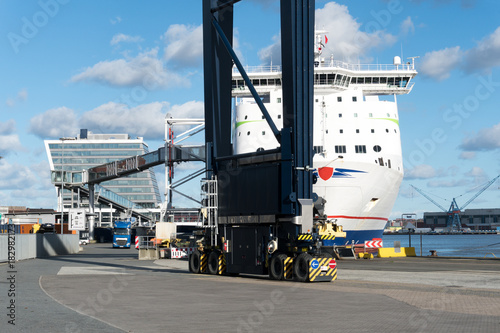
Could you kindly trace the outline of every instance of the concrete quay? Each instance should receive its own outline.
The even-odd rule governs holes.
[[[110,244],[92,244],[84,247],[79,254],[16,262],[13,274],[7,264],[0,265],[0,308],[4,309],[0,321],[0,332],[259,332],[498,332],[500,325],[500,260],[429,258],[425,257],[364,260],[344,260],[338,262],[338,280],[331,283],[300,283],[270,280],[259,276],[242,276],[236,277],[189,274],[186,260],[137,260],[137,251],[133,249],[113,249]],[[8,323],[8,307],[13,298],[15,302],[15,326]],[[7,279],[14,275],[15,298],[7,295],[13,283]]]

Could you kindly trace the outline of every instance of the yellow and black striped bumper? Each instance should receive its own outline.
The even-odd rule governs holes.
[[[200,256],[200,273],[205,273],[207,272],[208,256],[207,254],[203,253]]]
[[[217,274],[219,274],[220,275],[225,273],[226,269],[226,262],[224,254],[220,254],[218,257],[218,267]]]
[[[321,235],[320,238],[322,240],[333,240],[335,239],[335,235]]]
[[[330,263],[331,261],[335,262],[334,258],[313,258],[309,264],[309,282],[315,282],[324,281],[329,282],[333,280],[336,280],[337,276],[337,270],[336,265],[331,269]]]
[[[298,241],[308,241],[312,240],[312,234],[307,234],[308,233],[304,234],[299,234],[297,238]]]

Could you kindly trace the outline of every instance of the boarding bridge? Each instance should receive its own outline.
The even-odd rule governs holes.
[[[102,182],[115,179],[146,170],[152,167],[164,164],[168,167],[173,168],[174,163],[200,161],[205,162],[205,145],[175,145],[172,140],[168,141],[165,146],[155,151],[146,154],[133,156],[125,159],[111,162],[81,171],[71,171],[51,170],[51,177],[52,183],[57,187],[78,191],[89,197],[89,206],[90,210],[89,215],[91,219],[89,230],[92,239],[93,238],[94,210],[95,202],[103,203],[121,210],[131,212],[131,216],[148,221],[152,218],[144,214],[145,209],[142,206],[138,205],[99,185]],[[169,184],[166,186],[170,190],[186,196],[173,188],[183,184],[194,177],[190,176],[189,178],[183,178],[176,184],[170,184],[172,177],[168,177]],[[162,207],[162,216],[165,216],[165,209]],[[188,197],[188,198],[196,201],[194,198]],[[197,171],[196,176],[200,175]],[[96,199],[96,192],[98,195]]]

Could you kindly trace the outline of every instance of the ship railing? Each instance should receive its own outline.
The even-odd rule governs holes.
[[[322,68],[327,67],[340,68],[353,71],[415,71],[413,64],[403,64],[399,65],[389,64],[352,64],[337,60],[331,60],[324,62],[320,62],[317,67],[321,67]]]
[[[348,70],[353,71],[386,71],[401,71],[405,72],[410,71],[415,71],[414,65],[410,64],[403,64],[399,65],[389,64],[352,64],[337,60],[329,60],[331,61],[319,62],[315,63],[315,66],[319,68],[339,68]],[[266,66],[245,66],[244,68],[247,73],[268,73],[281,72],[281,65],[268,65]],[[239,72],[237,68],[233,66],[233,74],[238,74]]]
[[[279,65],[264,65],[260,66],[244,66],[244,70],[248,73],[258,73],[262,72],[266,73],[281,72],[281,66]],[[238,74],[239,72],[236,66],[234,66],[233,69],[233,74]]]

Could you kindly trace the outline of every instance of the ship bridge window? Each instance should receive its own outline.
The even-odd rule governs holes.
[[[401,87],[406,87],[409,81],[409,77],[404,77],[402,78],[401,79],[399,85]]]
[[[357,153],[361,153],[365,154],[366,152],[366,145],[356,145],[355,148],[355,152]]]
[[[387,81],[388,85],[394,85],[395,83],[395,79],[393,77],[389,77],[391,78],[388,78],[388,83]]]
[[[333,84],[335,79],[335,74],[327,74],[327,78],[328,84]]]
[[[367,77],[366,79],[365,77],[365,83],[367,84],[371,84],[372,82],[372,78],[371,77]]]
[[[339,146],[335,146],[335,152],[336,154],[341,153],[346,153],[346,146],[344,145],[337,145]]]
[[[381,77],[380,80],[381,85],[382,84],[386,84],[387,82],[387,78],[385,77]]]
[[[379,82],[379,78],[378,77],[374,77],[372,83],[374,84],[378,84]]]
[[[251,80],[252,85],[255,86],[259,86],[260,84],[260,80],[258,79],[255,79]]]
[[[364,82],[364,78],[362,77],[358,77],[357,80],[358,85],[359,84],[363,84]]]
[[[315,154],[319,154],[323,152],[323,146],[314,146],[313,149]]]

